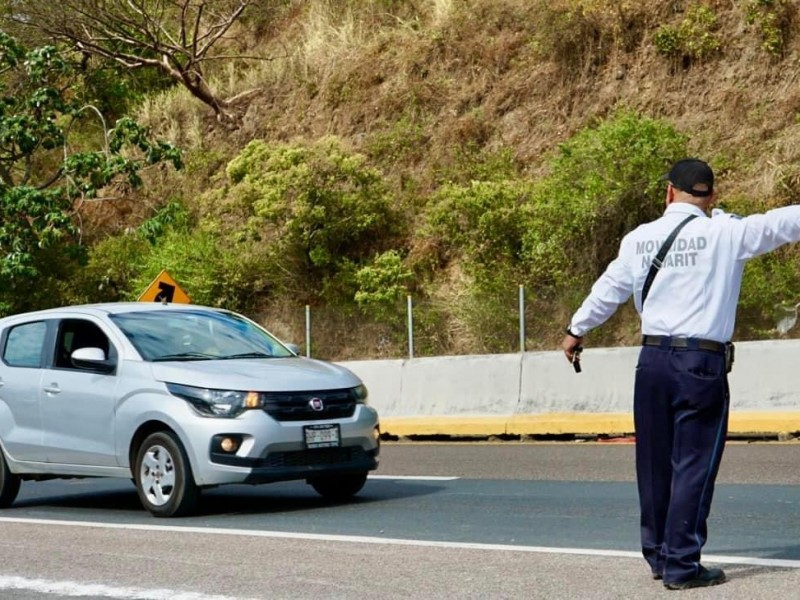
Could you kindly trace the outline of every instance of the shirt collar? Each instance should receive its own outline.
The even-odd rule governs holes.
[[[667,206],[664,215],[675,214],[683,214],[687,215],[694,214],[692,215],[707,217],[706,213],[698,207],[692,204],[685,202],[674,202]]]

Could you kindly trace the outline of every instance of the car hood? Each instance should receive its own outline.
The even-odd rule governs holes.
[[[153,363],[152,367],[155,380],[191,386],[215,389],[265,391],[303,391],[350,388],[358,385],[362,382],[352,372],[341,366],[319,360],[298,357],[290,358],[223,360],[213,360]]]

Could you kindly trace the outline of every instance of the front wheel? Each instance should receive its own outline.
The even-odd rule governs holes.
[[[316,492],[328,500],[341,501],[348,500],[362,489],[367,479],[368,472],[362,472],[323,476],[310,479],[309,482]]]
[[[2,449],[0,449],[0,508],[7,508],[14,502],[19,490],[21,480],[19,476],[11,473],[4,455]]]
[[[138,449],[135,467],[135,479],[138,495],[144,507],[156,517],[172,517],[183,516],[193,511],[199,501],[200,491],[194,481],[190,464],[182,445],[173,432],[164,431],[154,433],[147,437]]]

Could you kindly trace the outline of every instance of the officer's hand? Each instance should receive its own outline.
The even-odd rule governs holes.
[[[563,338],[561,346],[567,359],[570,363],[574,362],[576,350],[581,347],[583,337],[576,337],[568,334]]]

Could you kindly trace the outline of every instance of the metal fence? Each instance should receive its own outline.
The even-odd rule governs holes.
[[[524,287],[520,286],[481,304],[469,303],[456,304],[449,301],[417,300],[410,296],[389,315],[380,320],[352,307],[308,306],[283,309],[279,315],[266,313],[257,319],[280,338],[298,345],[305,356],[335,360],[383,359],[453,355],[514,353],[553,347],[554,335],[559,328],[553,326],[552,310],[544,318],[541,303],[527,301]]]

